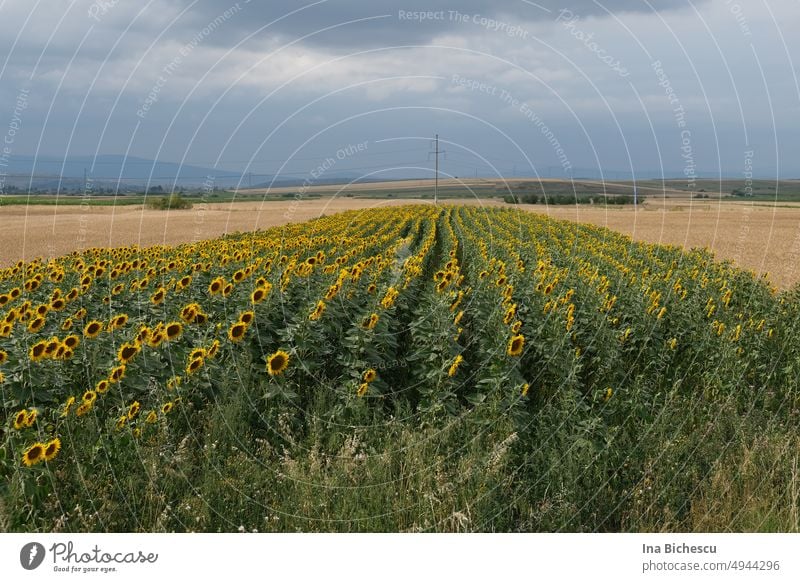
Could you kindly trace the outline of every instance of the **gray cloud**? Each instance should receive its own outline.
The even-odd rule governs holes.
[[[511,171],[523,157],[500,133],[507,134],[542,167],[559,165],[550,145],[519,105],[511,105],[502,96],[504,90],[547,122],[577,167],[657,169],[663,165],[667,174],[681,174],[681,128],[677,126],[673,108],[651,65],[659,59],[686,112],[699,167],[713,171],[717,164],[734,174],[742,170],[745,150],[756,150],[756,168],[767,173],[780,162],[781,171],[797,173],[798,93],[794,74],[799,45],[791,32],[800,26],[795,0],[769,0],[770,12],[739,2],[740,18],[724,0],[612,1],[603,4],[620,22],[608,17],[603,7],[589,0],[537,1],[547,11],[522,1],[407,2],[329,0],[286,17],[229,53],[246,35],[304,4],[285,0],[239,0],[235,15],[219,20],[236,0],[200,0],[184,13],[191,0],[154,0],[150,5],[118,2],[94,20],[86,12],[100,0],[40,3],[36,9],[22,0],[7,0],[0,9],[0,53],[9,58],[0,82],[0,124],[8,125],[19,90],[30,88],[29,102],[13,145],[14,155],[30,155],[39,148],[51,155],[130,152],[140,156],[199,163],[217,159],[246,160],[255,154],[255,171],[273,172],[279,160],[301,146],[299,157],[327,156],[343,144],[437,131],[452,142],[478,150]],[[512,37],[479,24],[450,18],[449,10],[523,27],[529,38]],[[477,163],[450,144],[446,171],[475,173]],[[418,156],[384,156],[376,145],[358,167],[414,161]],[[444,18],[425,22],[398,19],[398,10],[445,11]],[[571,29],[555,22],[559,9],[570,9],[582,21]],[[492,92],[472,89],[453,81],[454,74],[488,85]],[[600,55],[620,59],[630,75],[622,78]],[[332,25],[334,30],[285,46],[290,42]],[[309,163],[295,161],[288,171],[305,172]],[[352,20],[382,15],[386,18],[335,26]],[[395,50],[387,47],[415,44],[428,46]],[[427,155],[427,141],[421,144],[423,163]],[[146,116],[137,114],[147,104]]]
[[[703,4],[708,0],[604,0],[543,0],[527,2],[523,0],[407,0],[373,0],[367,3],[360,0],[324,0],[319,2],[290,0],[271,0],[263,3],[254,0],[246,4],[247,17],[237,20],[236,24],[240,37],[251,33],[279,19],[261,33],[266,37],[293,38],[310,35],[305,41],[309,45],[351,48],[397,45],[424,44],[439,35],[461,31],[469,34],[470,26],[477,26],[472,17],[494,20],[509,27],[526,22],[554,20],[562,9],[584,17],[594,16],[605,17],[609,13],[666,11]],[[201,28],[232,6],[228,0],[199,0],[192,8],[187,25]],[[425,13],[417,18],[408,14]]]

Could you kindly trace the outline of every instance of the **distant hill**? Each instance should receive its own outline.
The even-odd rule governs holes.
[[[347,184],[357,182],[380,182],[384,179],[362,179],[361,174],[345,171],[331,171],[315,180],[311,175],[282,175],[242,173],[187,164],[183,165],[173,162],[156,161],[138,156],[108,155],[96,156],[72,156],[65,159],[49,156],[23,156],[11,157],[8,166],[4,168],[6,189],[15,187],[21,189],[74,191],[83,189],[85,178],[90,181],[94,190],[118,189],[122,191],[141,191],[147,186],[161,186],[165,189],[196,189],[205,187],[226,188],[258,188],[303,186],[307,179],[309,185]]]

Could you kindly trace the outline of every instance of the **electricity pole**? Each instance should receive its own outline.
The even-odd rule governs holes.
[[[435,179],[434,200],[434,204],[438,206],[438,190],[439,168],[439,154],[446,154],[445,150],[439,150],[439,141],[438,134],[435,134],[434,147],[435,148],[433,152],[429,152],[429,158],[431,154],[435,154]]]

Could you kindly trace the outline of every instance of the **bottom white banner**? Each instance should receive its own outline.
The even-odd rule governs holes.
[[[0,539],[0,570],[4,580],[139,580],[146,578],[161,580],[176,577],[228,578],[256,575],[259,580],[314,579],[329,581],[452,580],[547,580],[551,579],[632,580],[750,580],[779,581],[800,579],[799,560],[800,536],[787,534],[331,534],[1,534]]]

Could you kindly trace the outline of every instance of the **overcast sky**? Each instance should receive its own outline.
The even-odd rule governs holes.
[[[552,0],[383,1],[324,0],[306,4],[302,1],[152,0],[0,0],[0,125],[5,157],[121,154],[259,173],[330,176],[345,171],[374,176],[423,175],[431,171],[430,138],[437,132],[447,153],[441,170],[448,175],[601,175],[614,179],[635,172],[637,177],[715,175],[741,176],[751,168],[760,176],[800,177],[800,91],[796,71],[800,56],[798,0]]]

